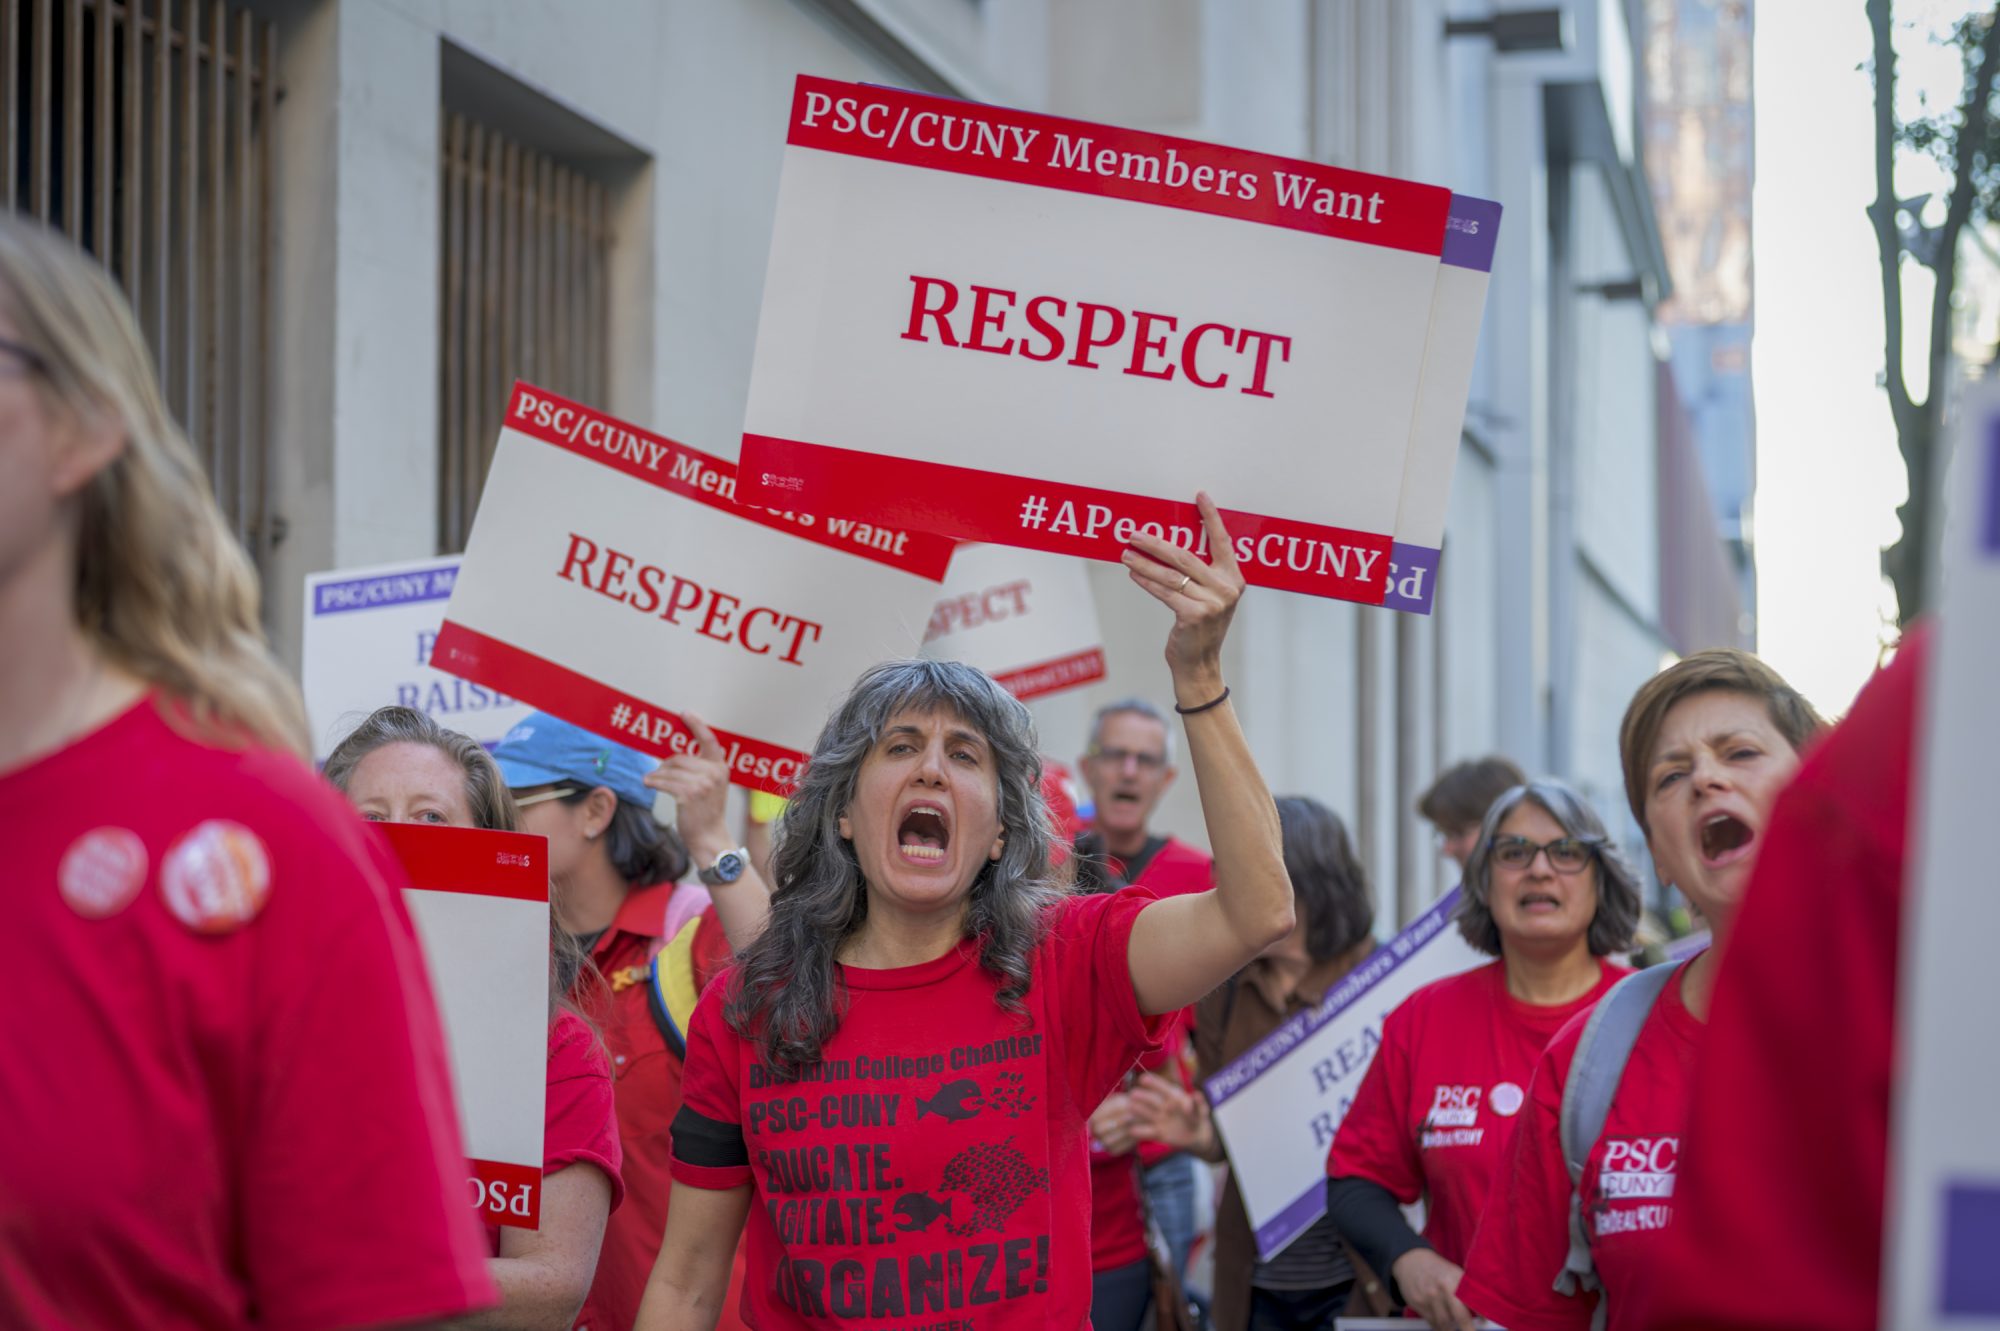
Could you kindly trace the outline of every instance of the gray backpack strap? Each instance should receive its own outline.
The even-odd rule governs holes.
[[[1559,1138],[1572,1187],[1569,1211],[1569,1246],[1563,1269],[1554,1280],[1554,1290],[1565,1295],[1602,1288],[1595,1269],[1582,1207],[1582,1182],[1587,1158],[1598,1141],[1636,1039],[1657,1000],[1680,967],[1670,962],[1645,969],[1623,978],[1598,1002],[1586,1023],[1569,1070],[1560,1109]],[[1592,1326],[1602,1331],[1607,1315],[1607,1303],[1600,1297]]]

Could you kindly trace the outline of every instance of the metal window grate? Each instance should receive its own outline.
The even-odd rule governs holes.
[[[602,184],[461,114],[446,114],[442,139],[439,549],[448,552],[464,549],[512,383],[518,377],[595,406],[606,402],[608,329],[607,270],[610,241],[607,190]]]
[[[240,539],[260,560],[267,544],[272,202],[271,132],[275,111],[276,29],[221,0],[0,0],[0,205],[58,226],[105,265],[126,290],[153,350],[170,407],[202,454],[215,492]]]

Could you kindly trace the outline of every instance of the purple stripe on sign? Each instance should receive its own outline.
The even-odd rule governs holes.
[[[1303,1194],[1257,1229],[1255,1237],[1260,1259],[1268,1261],[1308,1230],[1325,1213],[1326,1205],[1325,1179],[1319,1179]]]
[[[1441,257],[1442,263],[1485,272],[1491,272],[1503,208],[1496,202],[1463,195],[1454,194],[1451,201]]]
[[[1985,467],[1985,479],[1983,499],[1983,515],[1979,523],[1981,530],[1980,546],[1987,554],[2000,554],[2000,416],[1989,422],[1986,456],[1983,460]]]
[[[312,612],[315,616],[356,610],[375,609],[401,604],[450,599],[459,566],[451,565],[400,573],[385,573],[337,582],[323,583],[314,588]]]
[[[1437,549],[1398,542],[1393,545],[1390,578],[1384,602],[1386,608],[1421,614],[1431,614],[1438,566],[1441,552]]]
[[[2000,1316],[2000,1263],[1994,1262],[1995,1254],[2000,1252],[2000,1183],[1958,1181],[1945,1187],[1943,1263],[1940,1311],[1943,1315]]]
[[[1368,957],[1335,986],[1317,1008],[1294,1016],[1204,1083],[1211,1106],[1217,1108],[1243,1090],[1323,1026],[1338,1017],[1417,954],[1428,941],[1448,925],[1462,889],[1455,887],[1382,948]]]

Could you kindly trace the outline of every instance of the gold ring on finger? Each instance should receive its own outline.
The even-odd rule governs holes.
[[[1176,591],[1184,591],[1191,580],[1191,575],[1184,575],[1182,582],[1176,586]]]

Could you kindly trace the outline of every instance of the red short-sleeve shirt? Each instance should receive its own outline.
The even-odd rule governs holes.
[[[402,871],[344,801],[295,759],[262,749],[220,750],[184,737],[149,698],[60,752],[0,776],[0,841],[9,856],[6,928],[0,928],[0,967],[13,991],[0,1028],[0,1319],[29,1326],[327,1329],[466,1314],[494,1301],[478,1220],[468,1201],[445,1044],[402,891]]]
[[[1153,897],[1140,888],[1067,899],[1052,909],[1045,937],[1035,950],[1025,1015],[1004,1011],[971,943],[923,965],[887,970],[840,969],[845,1002],[840,1025],[809,1077],[775,1084],[752,1045],[735,1036],[721,1016],[726,979],[705,995],[694,1020],[672,1171],[677,1182],[707,1189],[751,1185],[745,1318],[763,1331],[805,1327],[906,1326],[975,1321],[981,1330],[1084,1326],[1090,1305],[1088,1115],[1157,1037],[1165,1019],[1142,1016],[1130,983],[1127,949],[1133,922]]]
[[[1658,1327],[1706,1331],[1760,1328],[1863,1331],[1880,1326],[1882,1252],[1896,1049],[1897,992],[1914,766],[1932,641],[1930,629],[1908,634],[1893,661],[1869,683],[1839,726],[1811,750],[1773,810],[1755,868],[1717,974],[1709,1041],[1690,1095],[1687,1162],[1660,1279]]]
[[[671,899],[683,886],[667,883],[631,889],[611,925],[592,947],[592,960],[613,990],[607,1007],[595,1012],[611,1062],[617,1130],[622,1152],[621,1178],[627,1203],[610,1215],[593,1281],[578,1323],[591,1327],[625,1328],[633,1324],[663,1236],[670,1192],[671,1124],[681,1102],[682,1058],[669,1048],[651,1009],[650,986],[643,978],[664,931]],[[726,965],[731,950],[713,904],[701,913],[691,955],[697,986],[703,986]]]
[[[604,1174],[611,1186],[610,1211],[616,1213],[626,1193],[621,1176],[622,1153],[618,1138],[609,1061],[595,1031],[573,1012],[561,1011],[549,1026],[543,1169],[548,1176],[574,1164],[592,1164]],[[487,1225],[491,1252],[499,1254],[500,1226]]]
[[[1145,1259],[1147,1250],[1138,1168],[1157,1164],[1175,1152],[1157,1143],[1142,1143],[1129,1152],[1113,1155],[1092,1142],[1091,1154],[1093,1197],[1092,1270],[1110,1271]],[[1204,892],[1213,889],[1212,857],[1196,848],[1169,836],[1134,881],[1160,898]],[[1175,1078],[1187,1082],[1176,1062],[1193,1021],[1192,1006],[1177,1014],[1177,1024],[1162,1037],[1162,1048],[1141,1061],[1140,1067],[1151,1072],[1172,1067]],[[1129,867],[1117,857],[1107,857],[1112,870],[1122,877]]]
[[[1377,1182],[1406,1206],[1423,1197],[1426,1203],[1425,1239],[1446,1259],[1463,1265],[1504,1150],[1527,1098],[1526,1089],[1541,1051],[1569,1019],[1592,1006],[1627,969],[1601,961],[1602,979],[1592,991],[1568,1005],[1541,1006],[1520,1002],[1507,992],[1504,965],[1497,961],[1419,988],[1385,1019],[1381,1045],[1333,1142],[1326,1165],[1329,1177],[1361,1177]]]
[[[1662,1254],[1671,1219],[1690,1075],[1706,1032],[1680,997],[1682,975],[1674,976],[1639,1033],[1597,1143],[1585,1161],[1582,1201],[1596,1268],[1608,1302],[1608,1331],[1641,1331],[1654,1325],[1651,1315]],[[1530,1092],[1475,1238],[1457,1296],[1476,1312],[1515,1331],[1583,1331],[1591,1322],[1597,1295],[1561,1296],[1553,1287],[1568,1250],[1570,1183],[1558,1136],[1563,1090],[1587,1016],[1578,1016],[1552,1040],[1537,1066]]]

